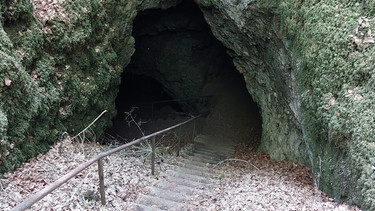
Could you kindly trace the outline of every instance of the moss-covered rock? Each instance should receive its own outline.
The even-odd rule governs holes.
[[[306,127],[306,138],[313,146],[314,159],[313,168],[316,181],[320,179],[322,189],[340,200],[347,200],[360,204],[366,209],[375,209],[375,202],[372,196],[375,187],[373,169],[374,163],[371,159],[375,154],[375,121],[374,59],[375,45],[370,31],[375,29],[375,24],[370,20],[375,16],[372,3],[360,3],[345,1],[316,2],[312,1],[299,2],[291,1],[285,1],[280,6],[278,11],[282,19],[286,34],[293,40],[294,46],[290,49],[294,53],[299,55],[298,64],[294,67],[299,71],[297,76],[301,95]],[[286,12],[288,8],[294,12]]]
[[[98,137],[110,123],[109,119],[115,115],[114,102],[119,84],[122,67],[130,61],[130,57],[134,51],[134,41],[131,37],[131,23],[136,13],[137,3],[126,1],[101,2],[89,1],[66,1],[62,4],[48,3],[42,5],[39,1],[6,1],[1,5],[2,17],[2,23],[0,29],[0,52],[1,56],[0,69],[0,103],[1,113],[0,117],[1,161],[0,173],[14,169],[29,158],[48,150],[50,144],[56,141],[63,132],[74,134],[86,127],[102,110],[107,109],[109,114],[96,124],[95,130]]]
[[[233,58],[237,68],[244,75],[249,91],[262,110],[263,130],[261,149],[277,159],[297,160],[310,166],[314,176],[314,184],[338,200],[344,200],[360,205],[365,209],[374,210],[375,204],[372,195],[374,191],[374,139],[375,127],[374,50],[374,41],[371,33],[374,29],[374,3],[351,1],[300,1],[296,0],[278,1],[229,1],[211,0],[212,4],[209,8],[204,1],[198,1],[215,35],[224,45],[233,50]]]

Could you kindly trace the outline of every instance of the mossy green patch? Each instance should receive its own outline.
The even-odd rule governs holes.
[[[58,140],[63,131],[73,135],[83,129],[105,109],[109,111],[95,126],[96,135],[100,136],[105,128],[110,124],[110,120],[116,113],[114,105],[123,65],[128,63],[134,50],[134,42],[131,38],[131,23],[136,13],[136,3],[127,1],[111,1],[105,3],[87,0],[88,1],[65,1],[60,7],[64,13],[58,13],[46,21],[39,20],[40,16],[36,15],[38,11],[33,11],[30,1],[6,1],[1,5],[2,21],[0,28],[0,98],[1,113],[0,118],[1,162],[0,173],[12,170],[28,159],[40,153],[46,152],[51,144]],[[11,85],[5,85],[4,80],[11,80]],[[58,16],[63,14],[67,16]]]
[[[313,150],[314,155],[313,172],[318,186],[337,199],[345,200],[359,204],[365,209],[375,210],[375,201],[369,194],[373,192],[374,182],[371,178],[370,167],[375,164],[369,159],[375,154],[373,147],[375,134],[374,125],[375,96],[374,81],[374,64],[373,60],[375,47],[372,34],[367,32],[375,30],[375,23],[371,22],[374,15],[373,2],[341,1],[282,1],[275,11],[281,20],[283,29],[282,34],[292,40],[293,44],[290,50],[299,57],[299,65],[294,66],[298,71],[298,81],[303,103],[304,117],[307,129],[307,138]]]
[[[2,9],[1,8],[2,13],[2,17],[3,17],[5,22],[11,22],[22,21],[31,22],[33,19],[32,11],[33,9],[30,1],[26,0],[19,0],[15,1],[11,0],[4,0],[1,5]]]
[[[212,1],[210,0],[203,0],[199,1],[200,4],[205,7],[209,7],[212,6]]]

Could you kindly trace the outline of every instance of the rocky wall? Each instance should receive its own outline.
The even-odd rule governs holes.
[[[7,0],[1,2],[0,50],[0,173],[14,169],[28,159],[49,149],[49,145],[59,140],[64,132],[68,132],[72,136],[82,130],[105,109],[109,111],[95,126],[96,135],[100,136],[103,131],[110,123],[110,118],[115,115],[114,103],[120,79],[122,67],[130,61],[130,57],[134,51],[134,41],[131,36],[133,18],[135,17],[137,4],[130,1],[109,1],[105,2],[97,1],[31,1],[25,0],[13,1]]]
[[[293,115],[290,106],[294,97],[295,88],[295,84],[292,80],[292,74],[290,66],[289,56],[281,40],[278,39],[272,27],[273,15],[270,11],[250,7],[246,9],[230,1],[212,1],[212,6],[208,7],[203,5],[201,8],[205,15],[207,21],[210,25],[215,36],[227,47],[236,67],[243,75],[250,93],[261,109],[263,124],[263,140],[268,140],[263,142],[261,148],[271,154],[273,158],[295,160],[304,156],[304,154],[297,154],[305,149],[302,142],[302,135],[298,126],[298,119]],[[280,148],[284,150],[273,150]]]
[[[263,127],[262,141],[260,149],[269,154],[272,158],[294,160],[305,163],[313,172],[315,185],[337,200],[345,200],[371,210],[375,208],[373,196],[374,191],[375,115],[374,90],[374,42],[371,32],[373,28],[372,20],[374,16],[373,3],[349,1],[261,1],[243,0],[237,1],[211,0],[198,0],[199,4],[215,36],[228,48],[232,50],[231,54],[237,68],[244,76],[249,91],[260,107],[262,113]]]
[[[163,1],[130,1],[126,0],[114,1],[107,1],[87,0],[79,1],[5,0],[0,3],[0,127],[0,175],[5,172],[16,168],[28,159],[48,150],[50,145],[59,140],[68,133],[71,137],[81,131],[104,110],[109,110],[95,125],[94,131],[97,138],[111,125],[111,118],[116,115],[115,101],[123,69],[130,62],[131,56],[134,52],[134,39],[131,35],[133,21],[138,11],[153,8],[166,8],[179,4],[179,0]],[[87,141],[94,137],[86,136]]]

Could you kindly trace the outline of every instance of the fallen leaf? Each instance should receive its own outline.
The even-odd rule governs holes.
[[[10,86],[12,82],[12,79],[11,81],[9,77],[5,77],[5,81],[4,79],[5,83],[5,85],[8,86]]]

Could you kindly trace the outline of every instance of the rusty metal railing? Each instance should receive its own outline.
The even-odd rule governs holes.
[[[156,136],[164,133],[196,120],[199,118],[205,116],[202,114],[191,118],[185,121],[175,125],[151,134],[147,135],[128,143],[122,145],[118,147],[99,154],[82,164],[78,166],[74,169],[46,187],[25,200],[12,209],[14,211],[18,211],[25,210],[29,208],[34,204],[59,187],[65,183],[70,179],[75,176],[79,173],[93,164],[93,163],[98,162],[99,184],[99,190],[101,198],[101,202],[104,206],[106,203],[104,185],[103,162],[103,158],[132,146],[148,140],[148,139],[152,138],[151,170],[152,174],[154,174],[155,166],[155,138]],[[180,147],[181,147],[180,138],[178,138],[177,151],[177,155],[179,155]],[[192,136],[194,138],[196,131],[196,125],[194,121]]]

